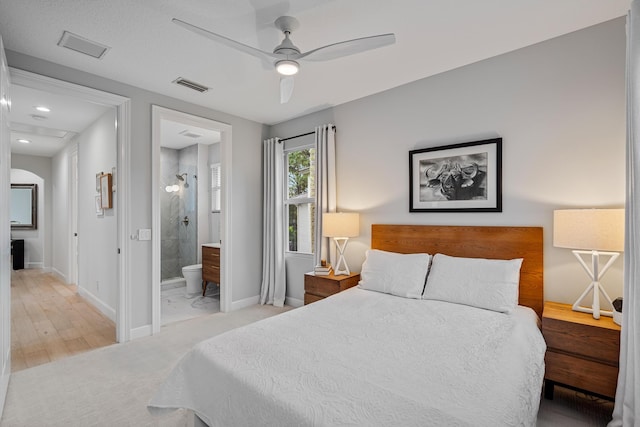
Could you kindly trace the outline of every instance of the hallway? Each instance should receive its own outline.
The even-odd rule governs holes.
[[[115,343],[115,324],[77,294],[76,285],[66,285],[53,274],[37,269],[11,271],[11,361],[12,373]]]

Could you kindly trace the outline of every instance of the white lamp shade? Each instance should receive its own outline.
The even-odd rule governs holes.
[[[359,235],[359,213],[323,213],[322,226],[322,230],[323,236],[330,237],[339,237],[344,238],[355,237]]]
[[[624,248],[624,209],[569,209],[554,211],[553,243],[555,247],[569,248],[574,249],[623,252]]]

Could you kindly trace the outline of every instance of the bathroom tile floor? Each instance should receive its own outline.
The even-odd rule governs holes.
[[[186,286],[166,288],[161,290],[161,321],[162,325],[190,319],[201,316],[215,313],[220,311],[219,288],[210,284],[204,297],[200,295],[188,299],[185,295]]]

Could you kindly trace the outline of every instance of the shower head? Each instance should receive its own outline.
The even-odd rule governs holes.
[[[184,174],[176,174],[176,178],[180,181],[185,181],[185,179],[187,175],[187,173],[182,173]]]

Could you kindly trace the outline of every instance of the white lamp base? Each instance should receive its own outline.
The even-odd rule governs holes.
[[[348,242],[349,238],[343,237],[334,237],[334,240],[339,253],[339,258],[337,263],[334,269],[334,275],[350,275],[350,271],[344,257],[344,251]],[[343,265],[343,268],[340,266]]]
[[[611,317],[613,316],[613,308],[612,301],[601,284],[600,280],[604,274],[618,257],[620,253],[614,252],[582,251],[578,250],[573,250],[574,255],[578,260],[592,280],[590,284],[573,305],[572,309],[575,311],[593,314],[593,319],[599,319],[601,315]],[[591,290],[593,296],[591,308],[582,305],[583,301]],[[609,260],[601,270],[599,270],[599,259],[600,255],[610,256]],[[611,310],[600,310],[600,295],[601,293]],[[592,259],[592,266],[591,271],[582,257],[585,254],[590,254]]]

